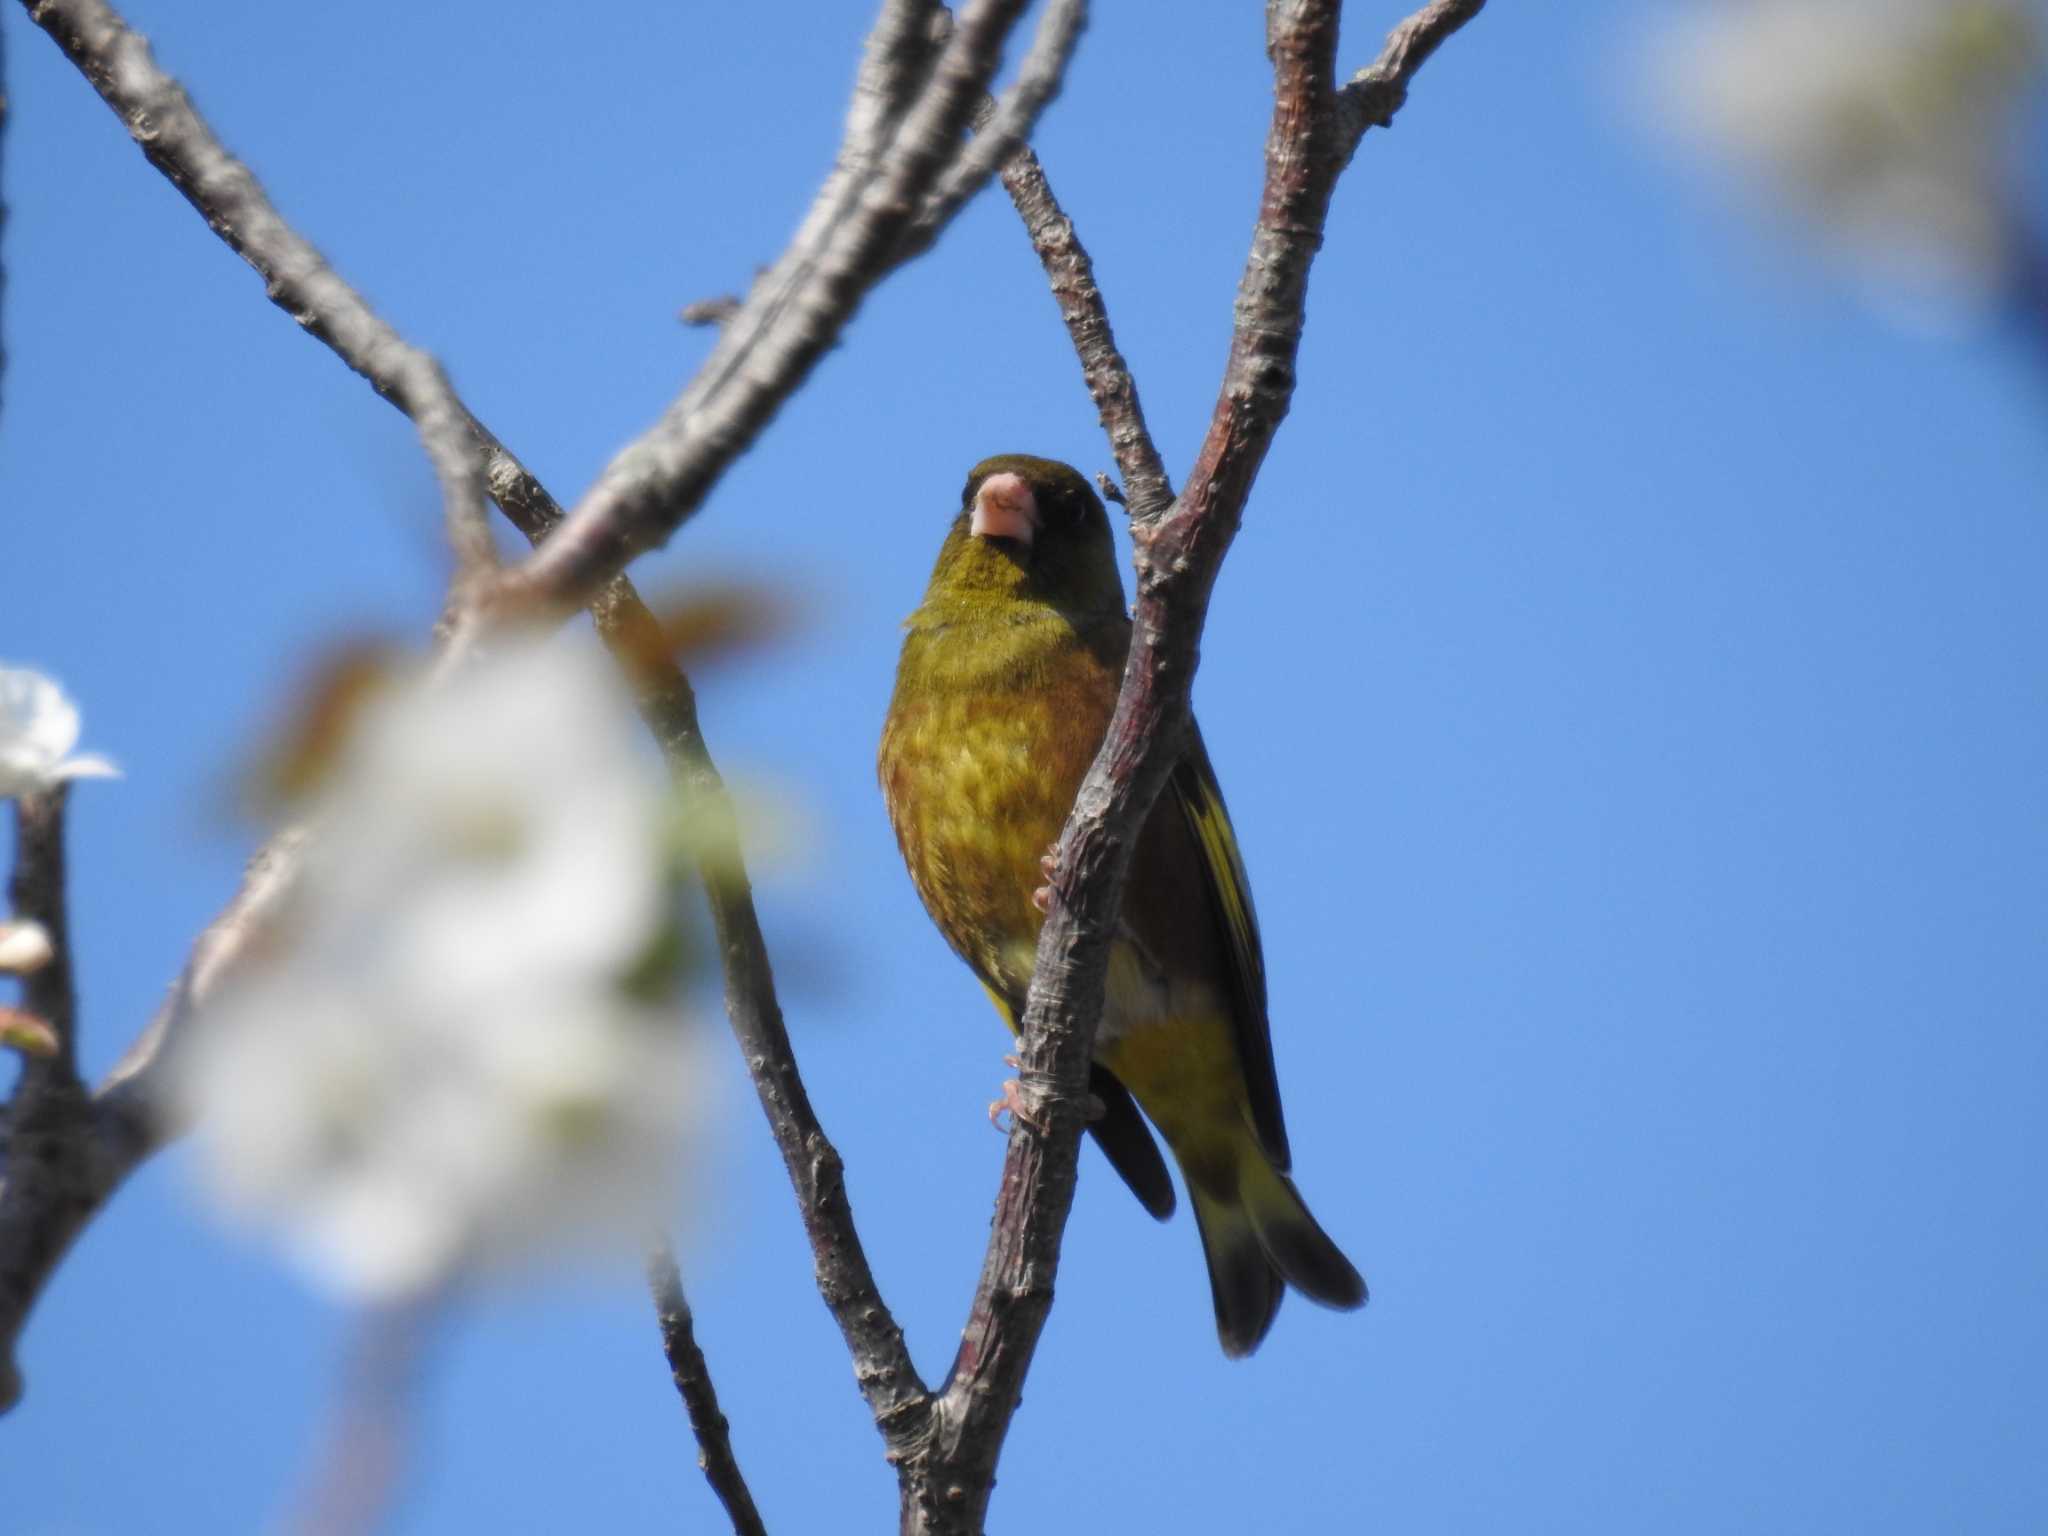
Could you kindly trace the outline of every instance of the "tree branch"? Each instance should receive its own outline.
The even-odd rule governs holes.
[[[1390,127],[1395,113],[1405,103],[1409,81],[1439,46],[1481,10],[1486,0],[1435,0],[1394,27],[1375,62],[1354,76],[1339,92],[1344,109],[1345,158],[1346,163],[1363,135],[1372,126]]]
[[[928,1396],[898,1325],[879,1291],[856,1226],[845,1186],[843,1161],[819,1121],[803,1084],[781,1009],[742,854],[731,799],[700,731],[693,688],[666,655],[659,624],[623,576],[614,576],[590,605],[599,635],[628,670],[642,715],[675,778],[696,801],[699,814],[697,846],[721,963],[728,1017],[794,1190],[812,1253],[817,1286],[848,1347],[857,1383],[894,1460],[907,1454],[926,1417]],[[538,544],[552,525],[542,518],[533,528],[519,521],[522,532]]]
[[[297,1510],[278,1527],[297,1536],[369,1536],[388,1527],[406,1478],[406,1463],[416,1441],[421,1379],[431,1327],[447,1297],[432,1290],[419,1297],[371,1306],[358,1313],[332,1422],[324,1432],[307,1487],[299,1497]]]
[[[923,1423],[928,1397],[901,1331],[879,1290],[855,1224],[844,1181],[844,1164],[808,1099],[780,1008],[770,960],[752,897],[730,796],[704,741],[689,680],[668,656],[660,624],[622,574],[609,579],[589,605],[600,637],[627,673],[641,714],[671,774],[697,804],[699,865],[713,919],[729,1020],[793,1187],[813,1255],[815,1282],[849,1349],[858,1385],[893,1458],[902,1456]],[[532,495],[504,507],[509,520],[537,547],[559,523],[562,514],[535,481]]]
[[[15,801],[16,839],[15,862],[8,889],[13,918],[41,925],[53,950],[49,960],[22,978],[24,1008],[50,1025],[58,1045],[54,1055],[33,1057],[25,1065],[16,1095],[49,1089],[76,1091],[79,1087],[76,1044],[76,998],[68,925],[64,818],[68,800],[68,785],[62,784]]]
[[[146,1028],[130,1046],[94,1095],[112,1144],[122,1155],[124,1172],[188,1129],[170,1114],[172,1097],[164,1091],[163,1076],[168,1055],[193,1015],[203,1008],[243,954],[258,941],[293,886],[310,835],[295,826],[275,835],[248,861],[238,891],[194,943],[183,970]]]
[[[1087,15],[1083,0],[1056,0],[1048,7],[1032,47],[1021,66],[1017,82],[993,107],[968,145],[926,197],[897,260],[928,246],[951,218],[994,173],[1024,147],[1027,134],[1058,89]]]
[[[39,1092],[31,1088],[31,1071],[44,1064],[28,1060],[9,1111],[0,1179],[0,1415],[15,1405],[23,1388],[13,1351],[31,1310],[72,1243],[132,1171],[182,1129],[164,1116],[160,1080],[165,1049],[192,1010],[204,1001],[232,961],[254,938],[292,879],[303,836],[289,831],[272,840],[252,861],[239,894],[201,937],[168,1000],[99,1090],[88,1096],[72,1069],[67,1080]],[[69,939],[52,927],[56,955],[45,973],[64,965],[68,997]],[[75,1030],[68,1021],[58,1035],[68,1053]],[[47,1007],[50,998],[32,990],[31,1004]],[[33,980],[45,988],[57,983],[40,972]]]
[[[876,283],[931,242],[939,227],[919,233],[918,214],[962,150],[961,139],[999,61],[1002,41],[1026,7],[1025,0],[970,0],[910,102],[892,114],[890,92],[903,93],[918,73],[912,61],[919,38],[927,37],[938,6],[891,3],[872,34],[840,164],[784,255],[760,278],[696,376],[654,426],[618,454],[548,544],[501,581],[500,600],[506,607],[573,606],[638,553],[662,542],[698,508],[726,467],[745,450],[834,342]],[[1063,2],[1048,8],[1039,34],[1049,47],[1078,30],[1080,5]],[[1016,128],[1027,132],[1051,91],[1019,87]],[[985,171],[955,189],[961,203],[986,179]]]
[[[1094,276],[1092,263],[1071,222],[1055,198],[1037,155],[1026,146],[1004,165],[1000,175],[1044,269],[1081,366],[1085,385],[1096,405],[1123,482],[1127,506],[1134,522],[1150,523],[1164,514],[1175,498],[1171,483],[1147,426],[1129,367],[1116,345],[1105,303]]]
[[[731,1448],[728,1422],[721,1410],[704,1355],[695,1340],[692,1314],[685,1296],[673,1250],[664,1242],[650,1253],[647,1265],[648,1280],[672,1380],[681,1398],[700,1449],[699,1466],[726,1513],[737,1536],[766,1536],[766,1530]]]
[[[23,1010],[49,1027],[56,1049],[47,1055],[23,1055],[0,1141],[0,1413],[20,1398],[21,1378],[14,1357],[13,1343],[43,1283],[97,1205],[104,1172],[89,1102],[77,1071],[75,990],[67,912],[64,825],[67,790],[62,784],[15,801],[16,845],[9,894],[14,918],[38,923],[47,933],[52,953],[47,961],[22,979]]]
[[[1210,593],[1260,466],[1292,398],[1309,268],[1321,241],[1331,193],[1357,139],[1333,80],[1340,0],[1269,0],[1268,41],[1276,88],[1260,211],[1236,301],[1231,351],[1207,435],[1180,498],[1157,520],[1132,519],[1138,579],[1131,648],[1114,715],[1061,838],[1022,1031],[1020,1080],[1037,1113],[1014,1117],[989,1245],[958,1355],[934,1408],[932,1433],[904,1490],[903,1529],[918,1532],[979,1532],[999,1456],[1051,1299],[1065,1221],[1071,1206],[1088,1073],[1109,950],[1136,835],[1181,750],[1190,718],[1189,692]],[[1479,7],[1437,4],[1396,32],[1403,41],[1389,78],[1402,83],[1441,38]]]
[[[734,1030],[796,1190],[824,1298],[849,1343],[862,1391],[893,1450],[926,1392],[870,1270],[845,1193],[842,1162],[808,1102],[784,1025],[725,787],[703,741],[689,682],[668,656],[659,624],[623,575],[605,582],[589,605],[601,636],[628,673],[642,715],[674,775],[699,797],[712,831],[700,843]],[[144,44],[100,0],[48,0],[30,12],[48,25],[101,95],[136,130],[146,152],[229,246],[266,277],[269,295],[389,401],[410,415],[423,397],[385,369],[413,352],[285,221],[252,178],[216,139],[175,81],[157,71]],[[38,1231],[59,1222],[67,1243],[134,1167],[184,1128],[165,1119],[159,1078],[167,1050],[288,889],[303,847],[303,834],[287,831],[255,856],[238,895],[201,937],[165,1003],[98,1094],[93,1174],[61,1208],[27,1190],[0,1189],[0,1349],[8,1347],[63,1249],[7,1225],[15,1205]],[[452,393],[427,403],[458,425],[484,464],[484,485],[509,521],[536,546],[562,524],[563,512],[547,490]],[[861,83],[879,99],[900,87],[923,52],[928,0],[892,0],[872,37]],[[158,110],[175,116],[175,132],[159,131]],[[17,1304],[12,1276],[23,1275]]]

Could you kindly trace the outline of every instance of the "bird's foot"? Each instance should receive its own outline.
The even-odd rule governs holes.
[[[1001,1117],[1006,1113],[1023,1120],[1043,1135],[1049,1128],[1043,1115],[1027,1099],[1025,1091],[1017,1079],[1004,1082],[1002,1097],[990,1103],[988,1113],[991,1127],[1008,1134]],[[1104,1118],[1107,1113],[1107,1104],[1099,1095],[1089,1091],[1082,1100],[1084,1124],[1091,1124]],[[1022,1070],[1019,1056],[1012,1054],[1003,1058],[1005,1065],[1016,1071]]]
[[[1007,1135],[1010,1128],[1003,1123],[1002,1116],[1007,1113],[1015,1120],[1020,1120],[1042,1135],[1047,1132],[1048,1126],[1018,1079],[1009,1079],[1002,1086],[1002,1096],[989,1104],[988,1113],[991,1126]]]
[[[1032,902],[1035,908],[1043,914],[1049,912],[1053,895],[1051,884],[1056,867],[1057,844],[1050,845],[1039,861],[1040,873],[1047,883],[1033,891]]]

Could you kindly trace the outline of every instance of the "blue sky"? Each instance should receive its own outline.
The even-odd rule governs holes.
[[[1217,589],[1195,696],[1263,914],[1279,1070],[1303,1191],[1374,1287],[1361,1315],[1291,1303],[1253,1361],[1221,1358],[1191,1222],[1154,1226],[1089,1152],[1053,1314],[1003,1466],[994,1529],[2000,1532],[2048,1525],[2048,1222],[2048,878],[2047,402],[2023,346],[1995,332],[1938,342],[1892,330],[1646,141],[1621,76],[1636,6],[1494,6],[1428,66],[1393,132],[1371,134],[1341,188],[1313,283],[1299,391]],[[435,489],[406,423],[277,312],[21,11],[10,7],[0,655],[61,677],[127,778],[76,795],[74,889],[89,1065],[102,1070],[144,1021],[254,841],[230,809],[234,767],[309,659],[340,636],[425,637],[444,575]],[[708,343],[672,320],[681,303],[739,287],[778,250],[829,160],[868,6],[812,5],[772,26],[742,7],[329,9],[138,0],[127,12],[296,224],[411,338],[440,355],[473,408],[566,500],[673,395]],[[801,852],[759,873],[795,1041],[884,1287],[927,1376],[944,1372],[977,1270],[1002,1148],[983,1120],[1006,1042],[978,989],[928,926],[899,864],[872,778],[901,619],[916,603],[967,465],[1000,450],[1110,463],[1054,310],[1008,204],[990,195],[886,288],[643,583],[750,578],[794,592],[803,622],[782,646],[704,679],[704,727],[728,772],[801,810]],[[209,1224],[177,1152],[147,1167],[81,1243],[23,1341],[29,1398],[0,1430],[7,1528],[34,1533],[257,1529],[295,1487],[346,1341],[346,1319],[260,1249]],[[1038,144],[1092,252],[1170,469],[1183,472],[1208,417],[1254,205],[1269,92],[1257,6],[1102,7]],[[476,1302],[436,1342],[406,1530],[719,1530],[634,1273],[598,1273]],[[684,1264],[740,1456],[773,1530],[888,1529],[894,1485],[811,1277],[790,1194],[731,1051],[725,1109]],[[1396,14],[1353,2],[1346,65],[1367,63]]]

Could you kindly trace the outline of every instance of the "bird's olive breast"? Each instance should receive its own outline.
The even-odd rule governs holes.
[[[914,624],[905,645],[878,765],[888,810],[915,886],[949,944],[1001,990],[1022,999],[1041,918],[1030,897],[1043,880],[1038,860],[1057,836],[1106,728],[1118,681],[1097,645],[1087,644],[1064,618],[1043,611],[1035,615],[1004,615],[986,623]]]

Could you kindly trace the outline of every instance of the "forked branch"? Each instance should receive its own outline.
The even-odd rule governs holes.
[[[501,601],[511,607],[576,605],[639,552],[665,541],[701,504],[711,487],[827,351],[876,283],[925,248],[995,168],[991,134],[1004,145],[1021,140],[1051,97],[1086,16],[1083,0],[1052,0],[1018,86],[998,106],[991,126],[975,140],[962,140],[1000,60],[1002,41],[1026,8],[1026,0],[969,0],[920,80],[914,52],[940,27],[940,6],[891,3],[872,38],[843,158],[786,253],[757,282],[697,375],[656,424],[616,456],[555,536],[502,582]]]

